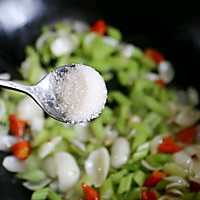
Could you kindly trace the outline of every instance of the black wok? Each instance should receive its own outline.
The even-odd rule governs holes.
[[[18,78],[19,75],[16,69],[24,58],[24,49],[27,44],[33,44],[36,38],[40,33],[40,29],[43,24],[53,25],[56,22],[62,20],[72,20],[76,19],[83,20],[89,23],[93,23],[97,19],[102,18],[109,24],[122,30],[124,40],[142,48],[151,47],[159,49],[165,55],[166,59],[172,61],[176,71],[176,77],[174,81],[177,85],[184,88],[189,85],[196,87],[200,93],[199,75],[200,59],[200,17],[198,5],[192,1],[180,4],[166,2],[160,1],[145,1],[125,0],[121,1],[91,0],[0,0],[0,72],[10,72],[13,78]],[[30,199],[30,192],[25,189],[20,185],[20,181],[16,179],[14,174],[7,172],[0,166],[0,200],[6,200],[21,199],[26,200]],[[0,163],[6,154],[0,152]]]

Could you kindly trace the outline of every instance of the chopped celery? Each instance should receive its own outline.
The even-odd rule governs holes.
[[[110,200],[114,193],[113,187],[111,179],[106,179],[103,183],[100,188],[100,195],[102,200]]]
[[[147,124],[153,129],[155,129],[162,121],[162,117],[158,114],[154,112],[151,112],[149,113],[144,117],[143,122]]]
[[[168,174],[171,175],[175,175],[183,177],[186,177],[187,173],[183,168],[178,165],[174,163],[167,163],[163,166],[162,170]]]
[[[94,119],[91,124],[91,129],[96,138],[100,140],[103,140],[105,136],[105,129],[103,125],[103,123],[101,119],[102,118],[96,118],[98,119]]]
[[[136,200],[141,199],[141,194],[142,188],[140,187],[136,187],[132,189],[129,193],[126,198],[126,200]]]
[[[100,117],[103,122],[107,124],[112,123],[114,119],[114,115],[113,111],[110,107],[106,105],[103,111],[102,112]]]
[[[133,178],[133,179],[137,184],[138,186],[142,186],[144,183],[146,179],[146,173],[142,172],[144,171],[139,170],[135,172]]]
[[[39,189],[35,191],[34,192],[32,195],[31,200],[46,200],[48,196],[49,190],[49,188],[43,188]]]
[[[146,161],[151,165],[155,167],[163,166],[164,164],[172,161],[172,157],[171,154],[162,153],[159,153],[155,154],[151,154],[146,157]]]
[[[131,102],[129,98],[123,93],[120,91],[112,91],[107,95],[109,95],[108,98],[110,99],[108,99],[110,102],[115,101],[119,104],[131,104]]]
[[[133,160],[134,162],[142,159],[148,155],[149,151],[148,149],[143,149],[145,150],[137,151],[133,154]]]
[[[119,41],[122,39],[122,35],[120,31],[116,28],[111,26],[108,26],[107,29],[107,33],[110,37],[114,38]]]
[[[44,142],[49,138],[49,131],[45,129],[42,130],[35,136],[31,142],[31,145],[34,147],[36,147],[40,145]]]
[[[82,187],[82,185],[81,187],[82,183],[84,183],[90,186],[92,185],[92,181],[93,179],[91,175],[85,174],[85,175],[81,177],[81,178],[78,182],[75,187],[75,194],[80,197],[84,196],[83,195],[83,192]]]
[[[151,136],[152,134],[152,129],[147,125],[143,123],[134,123],[133,122],[132,127],[136,132],[135,136],[134,136],[131,149],[133,150],[131,151],[135,151],[137,148],[138,147],[147,141],[147,138]]]
[[[51,190],[50,189],[47,196],[48,198],[48,200],[62,200],[62,198],[57,194]]]
[[[118,118],[116,120],[116,124],[115,124],[117,129],[121,135],[126,135],[127,133],[126,120],[129,118],[130,106],[129,104],[121,104],[120,106],[119,104],[118,113]]]
[[[119,185],[117,191],[118,194],[122,194],[130,190],[133,179],[134,174],[132,173],[129,174],[125,176],[120,180]]]
[[[97,60],[102,60],[111,55],[115,50],[116,49],[103,41],[102,37],[98,37],[94,38],[94,39],[91,44],[91,53],[92,59]],[[98,50],[101,49],[101,51]]]
[[[145,106],[149,108],[150,110],[159,114],[166,117],[170,114],[169,113],[168,109],[165,104],[163,104],[160,102],[159,102],[152,97],[151,96],[143,95],[142,99],[141,99]]]
[[[124,169],[120,171],[115,173],[110,176],[111,179],[114,184],[117,183],[119,183],[122,178],[126,175],[127,175],[128,171],[125,169]]]
[[[39,181],[45,178],[46,178],[46,173],[45,175],[44,171],[37,169],[35,170],[23,172],[18,173],[17,177],[25,180],[32,181]]]

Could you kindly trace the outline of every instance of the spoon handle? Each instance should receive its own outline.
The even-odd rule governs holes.
[[[8,89],[13,90],[24,93],[29,94],[30,94],[30,86],[25,85],[11,81],[5,80],[0,79],[0,87],[2,87]]]

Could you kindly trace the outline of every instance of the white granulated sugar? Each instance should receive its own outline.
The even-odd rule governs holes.
[[[68,71],[63,73],[63,75],[59,77],[59,80],[57,80],[56,98],[58,102],[58,105],[65,121],[68,121],[72,123],[85,122],[97,117],[98,117],[104,106],[106,102],[107,96],[107,91],[105,83],[102,77],[96,70],[91,67],[81,64],[77,64],[72,67],[67,67]]]

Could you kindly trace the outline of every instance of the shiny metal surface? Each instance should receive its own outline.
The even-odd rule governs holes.
[[[64,74],[68,72],[68,67],[71,67],[75,65],[65,65],[57,68],[53,71],[48,74],[35,85],[31,86],[25,85],[15,82],[6,80],[1,80],[0,78],[0,87],[2,87],[24,93],[28,95],[34,100],[35,100],[38,105],[49,115],[53,118],[60,121],[65,122],[70,122],[65,120],[65,117],[61,113],[58,108],[59,108],[58,101],[54,94],[57,88],[57,84],[56,83],[57,81],[55,77],[57,77],[57,79],[61,79],[63,75]],[[55,85],[51,84],[55,82]]]

